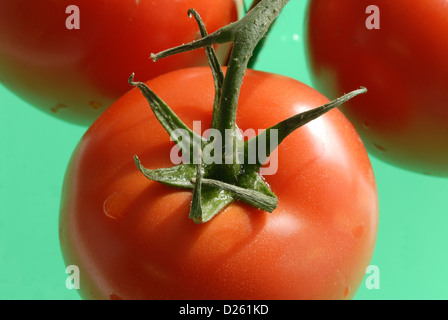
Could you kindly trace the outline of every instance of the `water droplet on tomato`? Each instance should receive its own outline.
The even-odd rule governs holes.
[[[107,217],[114,220],[118,220],[122,218],[123,218],[126,209],[129,203],[129,201],[126,196],[120,193],[114,193],[108,197],[103,203],[103,211],[106,216]]]
[[[344,296],[346,298],[349,296],[350,292],[350,288],[348,285],[345,289]]]

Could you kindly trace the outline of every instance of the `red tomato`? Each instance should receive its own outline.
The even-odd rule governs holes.
[[[366,86],[370,93],[346,103],[341,109],[355,126],[371,154],[392,164],[421,173],[448,176],[448,105],[446,101],[446,92],[448,92],[448,41],[445,40],[448,33],[448,2],[444,0],[396,0],[392,1],[350,0],[343,1],[321,0],[311,0],[309,8],[308,29],[308,53],[315,87],[329,98],[333,98],[357,86]],[[376,5],[379,11],[379,29],[368,29],[365,23],[370,24],[373,12],[365,10],[371,5]]]
[[[179,0],[175,1],[159,0],[150,1],[136,0],[74,0],[69,2],[57,0],[30,1],[26,0],[2,0],[0,4],[0,81],[12,91],[36,107],[59,118],[82,124],[90,124],[107,107],[129,89],[127,79],[132,72],[139,72],[141,77],[146,80],[169,71],[186,67],[206,64],[206,56],[202,50],[171,57],[154,64],[149,58],[152,52],[158,52],[180,44],[190,42],[200,36],[198,27],[194,19],[188,19],[187,10],[193,8],[199,12],[209,32],[213,31],[237,19],[236,0],[213,0],[212,4],[206,0]],[[67,29],[66,22],[73,23],[74,11],[66,10],[69,5],[76,5],[79,9],[79,29]],[[218,51],[222,61],[227,56],[229,47],[223,45]]]
[[[375,180],[367,153],[354,128],[338,110],[334,110],[298,130],[285,139],[278,149],[278,172],[264,177],[279,199],[278,207],[271,214],[235,201],[205,224],[195,224],[188,216],[193,192],[173,188],[146,179],[135,166],[133,155],[138,155],[146,168],[171,167],[170,152],[174,144],[156,119],[140,91],[134,89],[121,98],[99,117],[82,138],[73,155],[65,178],[60,219],[60,237],[63,255],[67,265],[78,265],[81,277],[80,293],[83,298],[108,299],[340,299],[353,297],[363,278],[375,246],[378,218],[378,204]],[[266,128],[295,114],[326,103],[327,99],[315,90],[290,78],[272,74],[248,70],[242,87],[237,122],[241,130]],[[211,71],[205,66],[165,74],[146,83],[192,128],[193,121],[201,121],[201,130],[206,130],[211,124],[214,89]]]

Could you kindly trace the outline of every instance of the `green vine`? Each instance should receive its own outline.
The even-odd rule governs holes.
[[[202,223],[210,220],[224,208],[234,201],[242,201],[263,211],[272,212],[277,206],[278,198],[270,189],[259,172],[270,153],[290,134],[300,127],[354,97],[367,91],[365,88],[358,89],[325,105],[289,118],[267,129],[256,137],[244,142],[236,125],[236,114],[241,86],[251,57],[256,47],[263,38],[282,9],[290,0],[256,0],[250,10],[243,18],[208,35],[199,13],[192,9],[187,13],[196,19],[202,38],[190,43],[151,55],[154,61],[190,50],[205,48],[215,84],[215,95],[213,109],[212,128],[218,130],[223,138],[230,138],[232,143],[228,144],[221,141],[207,140],[196,134],[181,121],[165,102],[160,99],[155,93],[142,82],[134,82],[134,75],[130,76],[129,83],[139,89],[145,97],[158,120],[181,150],[187,150],[186,163],[174,167],[151,170],[142,166],[139,158],[135,156],[136,166],[147,178],[173,187],[194,189],[189,217],[196,223]],[[213,49],[212,45],[233,42],[233,47],[225,76]],[[218,143],[225,148],[220,161],[206,165],[205,150],[212,148]],[[248,164],[249,151],[261,142],[266,144],[267,158],[259,159],[253,164]],[[273,132],[277,132],[276,143],[272,144]],[[178,128],[187,134],[180,137]]]

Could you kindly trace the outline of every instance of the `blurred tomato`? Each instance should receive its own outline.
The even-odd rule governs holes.
[[[132,72],[138,72],[141,78],[148,79],[172,70],[191,66],[207,64],[203,49],[168,58],[156,63],[151,62],[149,57],[152,52],[158,52],[171,47],[192,41],[200,36],[196,22],[187,16],[188,9],[193,8],[199,12],[209,32],[213,31],[237,19],[237,6],[241,0],[179,0],[175,1],[161,0],[74,0],[69,2],[57,0],[30,1],[26,0],[0,0],[0,81],[9,89],[31,104],[59,118],[73,122],[88,125],[116,99],[130,89],[127,79]],[[229,46],[222,46],[217,50],[222,61],[227,57]],[[70,25],[79,24],[79,29],[67,29],[66,22]]]
[[[307,41],[308,55],[315,87],[331,99],[358,86],[368,87],[368,93],[343,105],[342,110],[356,127],[370,153],[383,160],[400,167],[422,173],[443,176],[448,176],[448,103],[445,96],[448,90],[448,0],[396,0],[392,1],[372,0],[311,0],[309,4]],[[371,23],[376,23],[379,29],[369,29]],[[375,11],[367,10],[370,5],[376,6]]]

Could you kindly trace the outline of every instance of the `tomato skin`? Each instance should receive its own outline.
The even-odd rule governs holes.
[[[117,0],[74,0],[69,3],[58,0],[31,1],[23,0],[6,0],[0,2],[0,80],[6,87],[31,104],[58,118],[85,125],[91,124],[96,117],[114,101],[131,88],[127,81],[132,72],[137,72],[139,77],[146,80],[172,70],[206,64],[206,57],[203,49],[168,58],[155,63],[150,60],[149,55],[199,38],[198,27],[194,19],[188,18],[187,11],[191,8],[197,9],[205,23],[208,31],[211,32],[236,20],[238,16],[237,10],[240,0],[214,0],[212,5],[206,0],[155,1]],[[80,26],[79,30],[66,28],[66,20],[72,13],[65,13],[68,5],[78,5]],[[220,46],[218,50],[221,61],[224,61],[228,54],[229,46]]]
[[[425,1],[421,0],[374,1],[360,0],[337,1],[325,0],[310,0],[307,27],[307,48],[311,72],[315,87],[330,99],[361,85],[368,87],[368,94],[348,102],[342,107],[342,111],[352,122],[363,139],[368,150],[371,154],[389,163],[412,171],[439,176],[448,176],[448,106],[445,95],[448,90],[448,42],[443,40],[448,32],[448,3],[444,0]],[[367,30],[365,21],[371,13],[366,14],[366,8],[370,5],[377,5],[380,13],[380,29]]]
[[[65,176],[60,218],[60,234],[61,246],[66,265],[79,265],[81,277],[80,295],[87,299],[347,299],[353,297],[363,278],[373,252],[378,225],[378,201],[374,176],[365,148],[353,127],[338,110],[334,110],[298,130],[284,140],[278,151],[278,172],[264,177],[279,199],[278,208],[271,214],[236,201],[207,223],[196,225],[188,216],[193,192],[172,188],[146,179],[136,167],[133,158],[136,153],[146,168],[172,167],[169,154],[174,144],[156,119],[140,92],[134,89],[122,97],[100,116],[85,134],[74,152]],[[299,112],[324,104],[329,101],[315,90],[292,79],[277,75],[248,70],[242,86],[237,123],[242,130],[265,128]],[[214,87],[210,70],[204,66],[165,74],[146,83],[192,128],[193,121],[201,121],[202,132],[211,124]]]

